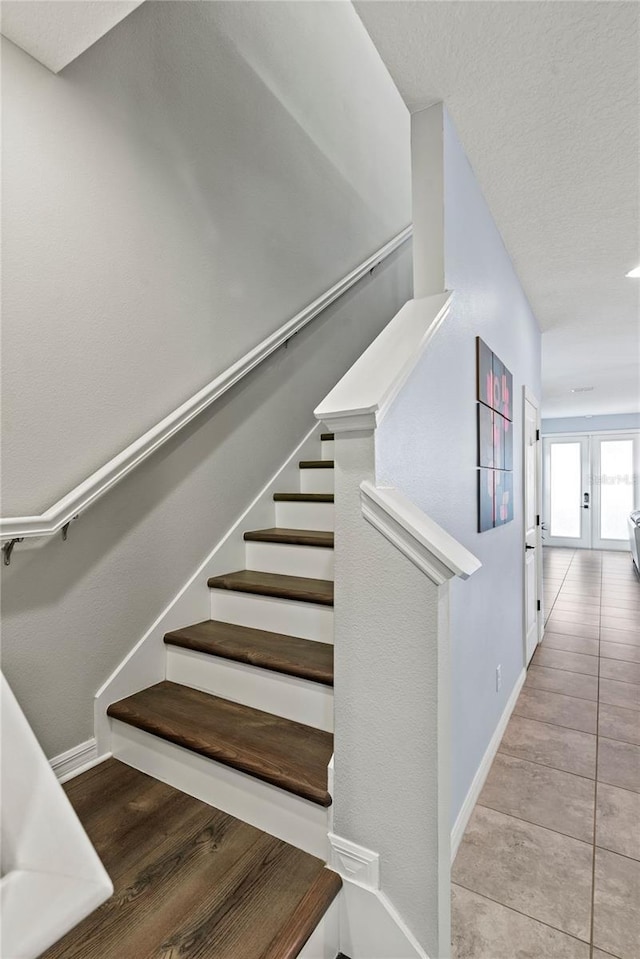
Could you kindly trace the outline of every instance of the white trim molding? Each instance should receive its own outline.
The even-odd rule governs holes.
[[[51,767],[59,782],[64,783],[109,758],[111,754],[107,753],[98,756],[97,742],[94,736],[92,738],[54,757],[50,761]]]
[[[405,243],[412,236],[412,226],[409,225],[334,285],[216,377],[189,399],[41,514],[0,519],[0,540],[5,541],[53,535],[78,516],[225,393],[264,360]]]
[[[374,430],[381,421],[393,401],[415,367],[427,346],[440,327],[450,309],[452,293],[444,293],[408,301],[315,410],[315,417],[337,433]]]
[[[377,890],[380,886],[379,854],[331,832],[328,835],[330,851],[330,858],[329,865],[344,878],[357,883],[369,889]]]
[[[498,750],[507,725],[514,709],[526,677],[526,669],[523,668],[506,703],[496,728],[484,754],[457,817],[451,833],[451,862],[453,863],[465,830],[488,775],[492,764]]]
[[[482,566],[481,562],[467,549],[396,489],[389,487],[377,487],[367,479],[360,484],[362,515],[370,523],[402,553],[438,586],[455,576],[467,579]]]

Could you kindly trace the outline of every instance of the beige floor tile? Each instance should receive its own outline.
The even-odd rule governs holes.
[[[600,782],[597,786],[596,831],[596,844],[606,849],[635,859],[640,860],[640,794]]]
[[[638,959],[640,938],[640,862],[597,848],[596,853],[594,903],[594,946],[621,959]]]
[[[508,724],[500,746],[500,751],[512,756],[541,764],[589,778],[595,778],[596,746],[596,737],[591,734],[513,715]]]
[[[600,620],[600,609],[589,609],[585,608],[576,610],[568,610],[557,604],[553,612],[554,617],[559,620],[572,623],[579,624],[598,625]]]
[[[595,793],[595,782],[590,780],[545,766],[519,759],[499,752],[496,756],[478,801],[481,805],[587,842],[592,842]]]
[[[599,641],[557,633],[550,631],[545,631],[542,643],[540,648],[548,649],[548,648],[564,650],[594,656],[599,656]]]
[[[640,711],[601,703],[599,709],[599,735],[607,738],[640,745]]]
[[[640,746],[610,739],[600,736],[598,744],[598,753],[597,776],[598,780],[640,793]]]
[[[627,644],[604,642],[600,646],[600,654],[603,658],[619,660],[629,662],[640,663],[640,646],[635,646]]]
[[[597,730],[597,703],[535,688],[525,686],[522,690],[516,703],[513,714],[540,721],[562,726],[572,729],[595,734]]]
[[[543,645],[538,646],[531,663],[535,665],[544,666],[594,676],[598,675],[598,659],[591,655],[562,650],[547,648]]]
[[[599,629],[598,625],[586,625],[567,622],[557,618],[553,611],[548,621],[548,627],[552,632],[564,633],[590,639],[599,639]]]
[[[608,704],[621,706],[633,709],[640,710],[640,685],[602,678],[599,684],[599,697],[600,701]]]
[[[613,616],[602,612],[600,619],[601,626],[608,629],[610,628],[627,630],[632,631],[638,631],[638,617],[623,617]]]
[[[606,679],[611,679],[622,682],[632,683],[638,685],[640,684],[640,663],[637,664],[626,661],[607,659],[605,658],[600,660],[600,677]]]
[[[616,957],[613,957],[612,954],[603,952],[602,950],[597,949],[593,949],[592,955],[592,959],[616,959]]]
[[[597,702],[598,694],[598,682],[597,677],[588,676],[584,674],[571,673],[567,671],[543,667],[532,666],[528,668],[525,688],[533,687]]]
[[[587,941],[590,933],[592,847],[586,843],[483,807],[475,807],[453,867],[453,881],[477,893]]]
[[[640,630],[625,630],[605,627],[603,626],[600,631],[600,641],[634,645],[640,645]]]
[[[637,607],[631,608],[622,606],[617,603],[609,605],[603,603],[601,609],[603,617],[610,617],[614,619],[634,619],[637,626],[640,607],[640,603]]]
[[[587,944],[455,884],[452,888],[452,959],[515,959],[514,944],[517,944],[517,959],[589,959],[589,948]]]

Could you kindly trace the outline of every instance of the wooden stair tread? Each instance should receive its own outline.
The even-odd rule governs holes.
[[[303,502],[326,503],[334,503],[334,494],[328,493],[307,493],[285,492],[273,493],[273,499],[277,502]]]
[[[109,706],[108,716],[137,727],[206,757],[242,771],[323,806],[328,806],[332,803],[327,788],[327,768],[333,749],[333,738],[330,733],[207,694],[193,688],[164,681]]]
[[[333,606],[334,585],[332,581],[326,580],[249,570],[242,570],[209,578],[207,585],[211,588],[230,590],[317,604]]]
[[[321,441],[333,441],[334,439],[334,433],[328,432],[324,432],[326,433],[321,433]]]
[[[181,959],[250,959],[294,959],[341,887],[341,877],[325,868],[322,861],[239,820],[111,758],[65,784],[64,789],[114,882],[114,895],[42,955],[41,959],[126,959],[180,955]]]
[[[216,621],[208,620],[167,633],[164,638],[166,644],[180,647],[212,655],[331,686],[333,685],[333,647],[329,644],[312,641],[272,632]]]
[[[248,531],[244,533],[244,541],[299,545],[330,548],[334,548],[334,533],[329,531],[306,530],[274,527],[267,529]]]
[[[306,460],[308,461],[301,460],[299,463],[299,469],[334,469],[334,460]]]

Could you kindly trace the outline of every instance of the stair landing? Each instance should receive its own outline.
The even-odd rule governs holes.
[[[112,758],[68,782],[64,788],[114,883],[114,896],[40,957],[46,959],[223,959],[295,959],[340,889],[341,879],[316,858]]]

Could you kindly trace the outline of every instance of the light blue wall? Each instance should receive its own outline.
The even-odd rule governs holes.
[[[576,417],[551,418],[542,420],[542,434],[547,435],[557,433],[597,433],[607,431],[616,431],[632,429],[640,429],[640,413],[609,415],[595,415],[591,417],[580,416]]]
[[[450,120],[445,116],[444,143],[445,165],[445,265],[447,288],[454,291],[453,309],[377,432],[377,481],[396,486],[480,558],[484,567],[467,582],[452,583],[452,717],[453,761],[452,812],[455,820],[524,663],[523,624],[522,411],[524,384],[540,397],[541,336],[537,323]],[[480,335],[512,371],[514,382],[514,468],[515,518],[511,525],[477,534],[476,404],[475,335]],[[496,693],[495,669],[502,665],[502,689]]]

